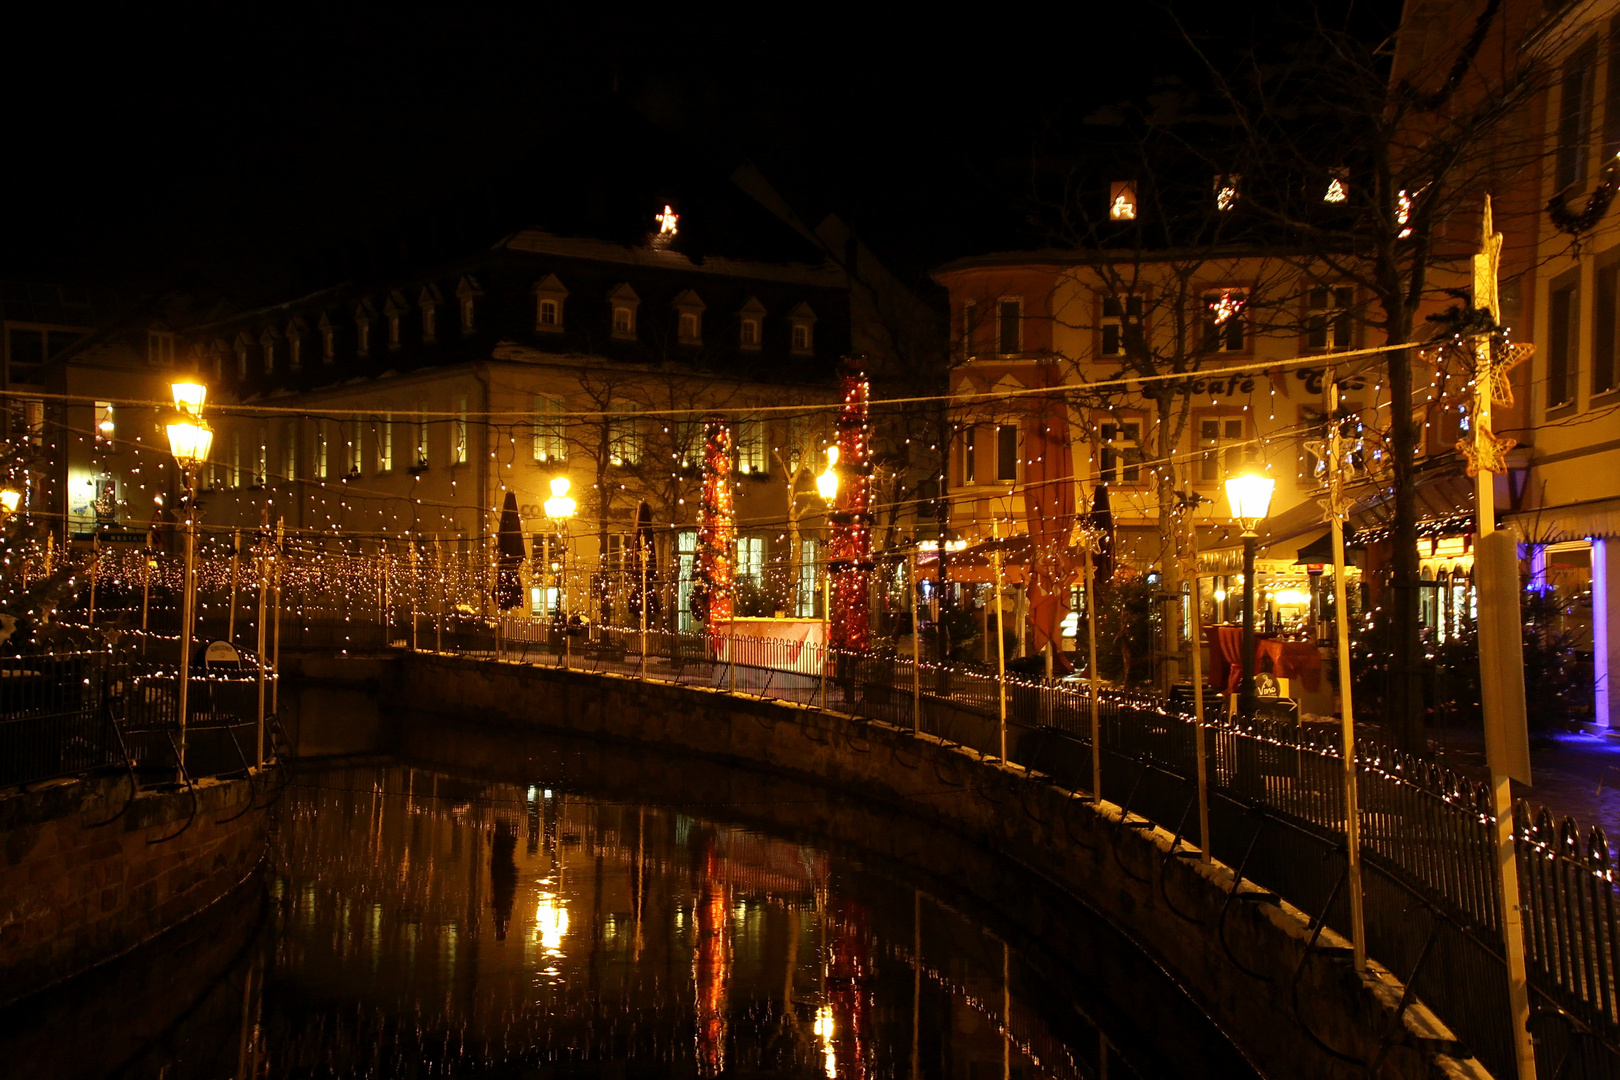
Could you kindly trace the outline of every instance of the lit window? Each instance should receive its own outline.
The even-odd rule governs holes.
[[[348,476],[357,477],[362,475],[363,455],[363,425],[361,420],[357,419],[351,421],[350,437],[348,447]]]
[[[453,464],[467,464],[469,451],[468,410],[467,397],[461,396],[458,402],[458,414],[455,425],[453,452]]]
[[[1352,287],[1318,287],[1311,290],[1308,297],[1307,328],[1307,345],[1312,348],[1327,349],[1342,349],[1352,347],[1352,325],[1350,311],[1355,293]]]
[[[1204,348],[1210,352],[1241,352],[1245,348],[1247,291],[1239,289],[1230,289],[1205,295]]]
[[[233,431],[231,439],[232,445],[231,463],[229,473],[229,483],[231,487],[241,487],[243,478],[242,461],[242,439],[239,431]]]
[[[315,424],[315,442],[313,458],[313,475],[316,480],[325,480],[328,476],[328,438],[326,422],[317,420]]]
[[[1137,199],[1136,186],[1133,181],[1116,181],[1111,184],[1109,207],[1109,216],[1111,220],[1118,221],[1134,220],[1137,215]]]
[[[543,328],[555,328],[560,326],[560,304],[554,299],[546,298],[539,301],[538,324]]]
[[[544,462],[562,461],[566,455],[563,421],[563,402],[557,397],[535,396],[534,403],[533,457],[536,461]]]
[[[413,457],[413,468],[421,470],[429,467],[427,408],[426,403],[419,401],[417,407],[417,413],[414,425],[415,445]]]
[[[1105,483],[1135,484],[1140,482],[1140,422],[1132,421],[1119,423],[1107,422],[1099,426],[1100,443],[1100,480]]]
[[[752,318],[743,318],[740,323],[739,334],[740,345],[745,348],[757,348],[760,344],[760,325],[759,320]]]
[[[378,472],[387,472],[393,470],[393,431],[392,414],[383,414],[378,430]]]
[[[637,418],[628,416],[610,418],[609,425],[609,463],[616,466],[633,465],[641,461],[641,435]],[[625,406],[616,406],[615,412],[625,412]]]
[[[766,457],[764,427],[763,421],[756,418],[739,420],[736,430],[736,442],[737,470],[742,474],[761,475],[766,472]]]
[[[297,480],[298,472],[298,434],[299,422],[295,419],[287,422],[285,431],[283,479],[290,483]]]
[[[95,442],[98,447],[106,447],[111,445],[115,437],[116,427],[114,419],[114,407],[111,402],[97,401],[95,405]]]
[[[1023,350],[1022,327],[1022,301],[1018,297],[998,301],[998,336],[999,352],[1003,354],[1019,353]]]
[[[739,578],[748,580],[757,585],[762,583],[764,562],[764,539],[760,537],[740,537],[737,541],[737,574]]]

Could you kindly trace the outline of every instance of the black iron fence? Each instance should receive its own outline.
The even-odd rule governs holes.
[[[126,771],[140,784],[163,784],[246,771],[260,759],[258,740],[263,737],[265,758],[285,749],[279,726],[268,712],[262,725],[259,720],[259,678],[256,668],[227,671],[194,669],[188,683],[187,722],[180,724],[177,675],[178,639],[129,633],[117,643],[0,656],[0,787],[23,786],[106,770]]]

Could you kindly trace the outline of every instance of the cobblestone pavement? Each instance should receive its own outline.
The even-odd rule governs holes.
[[[1532,787],[1514,783],[1515,795],[1550,810],[1556,817],[1571,816],[1580,826],[1601,825],[1613,843],[1620,840],[1620,739],[1582,734],[1561,734],[1550,737],[1533,737],[1531,743]],[[1431,729],[1430,742],[1433,754],[1458,773],[1489,782],[1482,730]]]

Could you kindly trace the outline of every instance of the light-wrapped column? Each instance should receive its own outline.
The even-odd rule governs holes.
[[[841,381],[842,403],[837,424],[839,486],[834,510],[829,516],[831,528],[828,570],[832,577],[831,647],[859,651],[870,647],[869,591],[873,564],[871,553],[871,464],[869,414],[870,385],[863,370],[863,358],[849,358]]]

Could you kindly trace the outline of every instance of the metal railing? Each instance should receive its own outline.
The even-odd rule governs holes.
[[[258,760],[258,672],[192,672],[185,730],[178,719],[176,662],[178,639],[128,633],[115,645],[0,656],[0,789],[104,771],[127,771],[139,784],[162,784],[244,772]],[[285,741],[272,714],[264,725],[267,758],[283,748]]]

